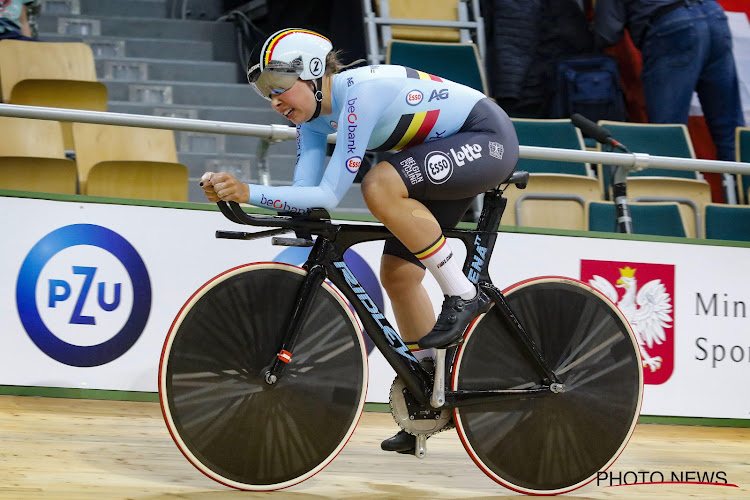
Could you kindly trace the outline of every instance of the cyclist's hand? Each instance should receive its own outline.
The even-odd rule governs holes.
[[[235,178],[234,176],[225,172],[216,173],[212,172],[206,172],[201,178],[199,183],[209,201],[216,202],[220,200],[225,201],[235,201],[241,203],[247,203],[249,200],[249,186]]]

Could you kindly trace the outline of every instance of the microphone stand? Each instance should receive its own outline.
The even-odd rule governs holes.
[[[633,234],[632,219],[627,199],[627,188],[626,183],[628,174],[632,169],[629,167],[619,165],[613,167],[612,182],[613,195],[616,211],[617,228],[619,232],[627,234]],[[611,150],[618,149],[626,153],[631,153],[626,146],[612,138],[611,134],[607,129],[576,113],[571,116],[572,123],[588,136],[591,137],[601,144],[608,146]]]

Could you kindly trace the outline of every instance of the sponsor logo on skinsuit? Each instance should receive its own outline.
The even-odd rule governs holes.
[[[425,169],[428,177],[433,184],[441,184],[447,181],[451,177],[453,170],[453,165],[449,156],[442,152],[436,151],[427,154],[425,158]]]
[[[462,166],[467,162],[465,161],[471,162],[477,159],[482,157],[482,147],[477,144],[468,145],[470,144],[466,144],[462,146],[458,152],[457,152],[451,147],[450,152],[458,166]]]
[[[359,156],[353,156],[346,160],[346,167],[350,172],[355,173],[359,170],[363,159]]]
[[[406,97],[406,103],[412,106],[415,106],[421,103],[423,99],[423,95],[421,91],[415,89],[409,92]]]

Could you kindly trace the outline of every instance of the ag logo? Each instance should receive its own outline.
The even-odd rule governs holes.
[[[309,66],[309,70],[312,75],[316,77],[320,75],[323,71],[323,65],[321,59],[317,58],[314,58],[310,60]]]
[[[674,266],[659,264],[581,260],[581,280],[599,290],[617,305],[632,327],[640,347],[645,384],[662,384],[670,378],[674,367],[674,275]]]
[[[353,156],[346,160],[346,167],[350,172],[355,173],[359,170],[360,166],[361,166],[362,158],[358,156]]]
[[[406,103],[412,106],[415,106],[421,103],[423,99],[423,95],[421,91],[415,89],[409,92],[406,97]]]
[[[428,178],[435,184],[441,184],[447,181],[451,177],[453,170],[453,165],[449,156],[439,151],[427,153],[425,160],[425,168]]]
[[[17,281],[16,298],[19,315],[26,332],[39,349],[52,358],[64,364],[80,367],[91,367],[106,364],[118,358],[130,349],[140,336],[149,316],[151,304],[151,289],[149,276],[143,261],[132,245],[120,235],[104,227],[86,224],[77,224],[60,228],[48,234],[33,247],[22,264]]]

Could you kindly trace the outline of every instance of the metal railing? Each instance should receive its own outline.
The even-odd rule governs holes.
[[[61,121],[92,123],[220,134],[258,137],[271,143],[296,139],[295,127],[274,124],[267,125],[155,116],[31,106],[0,104],[0,116],[4,116]],[[750,164],[739,162],[657,156],[643,153],[617,153],[575,150],[530,146],[520,146],[520,157],[527,159],[618,165],[639,169],[646,168],[656,168],[750,175]],[[335,143],[335,134],[331,134],[328,139],[328,143]]]

